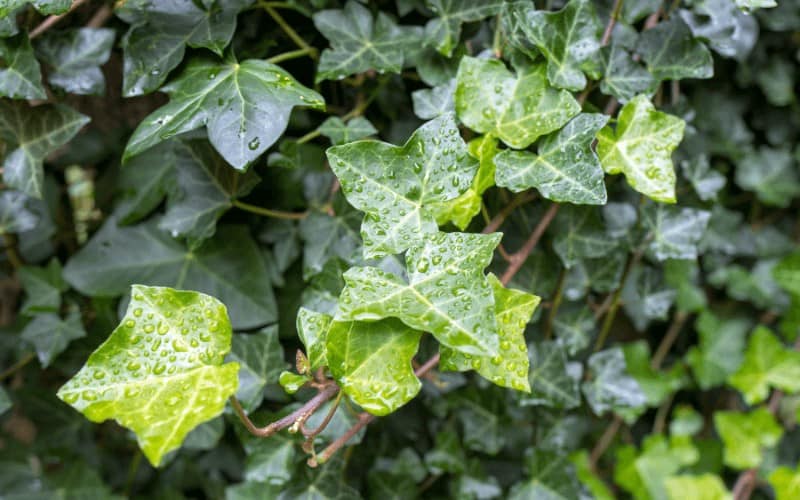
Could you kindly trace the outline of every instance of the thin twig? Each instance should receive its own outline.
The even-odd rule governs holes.
[[[622,423],[621,417],[615,415],[610,425],[606,429],[590,453],[589,460],[590,467],[594,470],[599,459],[604,453],[615,437]]]
[[[1,381],[9,377],[24,367],[34,359],[36,358],[36,354],[32,352],[26,355],[9,368],[0,373],[0,381]]]
[[[306,429],[305,425],[301,423],[301,432],[307,439],[307,441],[311,441],[327,427],[333,418],[339,406],[343,394],[340,390],[337,396],[327,414],[319,426],[312,430]]]
[[[105,4],[98,9],[92,17],[87,24],[87,27],[94,28],[99,28],[103,26],[113,14],[112,8],[109,5]]]
[[[615,0],[611,16],[605,28],[601,41],[601,46],[607,46],[611,38],[612,33],[616,23],[620,15],[624,0]]]
[[[237,200],[232,200],[232,205],[243,210],[251,212],[260,215],[273,218],[288,220],[300,220],[306,218],[309,212],[288,212],[264,208],[253,205]]]
[[[272,64],[276,64],[280,62],[297,58],[305,55],[309,55],[309,57],[316,53],[316,49],[312,47],[308,49],[303,48],[278,54],[265,60],[267,62]]]
[[[3,236],[6,253],[9,262],[14,269],[18,269],[24,265],[24,262],[21,257],[18,251],[17,246],[17,240],[15,236],[8,233],[4,233]]]
[[[514,197],[511,202],[507,205],[491,219],[482,232],[484,234],[493,233],[500,227],[508,216],[517,208],[522,205],[531,201],[536,198],[536,194],[532,192],[526,192]]]
[[[511,262],[502,276],[500,280],[503,285],[507,285],[516,274],[524,263],[527,258],[533,250],[558,211],[560,204],[552,203],[524,244],[518,251],[511,255]]]
[[[30,31],[28,35],[29,39],[33,39],[39,36],[59,22],[62,19],[71,13],[88,0],[74,0],[68,11],[62,14],[47,17],[43,22]]]
[[[655,370],[659,369],[663,361],[680,333],[682,328],[689,316],[689,314],[679,310],[675,315],[672,322],[669,327],[667,332],[658,347],[651,360],[651,367]]]
[[[314,47],[310,45],[301,37],[297,33],[284,19],[272,6],[263,4],[264,9],[282,29],[286,34],[299,48],[305,50],[304,54],[308,54],[311,59],[318,60],[318,50]]]
[[[267,437],[279,431],[303,422],[321,406],[339,392],[339,386],[333,383],[331,383],[298,409],[284,417],[263,427],[257,427],[249,418],[236,397],[231,397],[230,401],[237,415],[250,433],[259,437]]]
[[[599,351],[603,346],[608,336],[613,325],[616,314],[620,305],[620,298],[626,282],[629,276],[631,271],[641,261],[644,251],[642,247],[629,255],[626,265],[617,287],[613,293],[610,305],[594,347],[594,351]]]

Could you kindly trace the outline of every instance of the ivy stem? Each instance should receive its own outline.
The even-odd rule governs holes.
[[[502,28],[501,13],[496,16],[494,35],[493,40],[493,50],[494,56],[498,59],[502,57],[502,38],[503,32]]]
[[[653,356],[651,360],[651,367],[656,370],[660,368],[661,364],[677,339],[685,323],[689,317],[688,313],[679,310],[675,315],[671,324]]]
[[[274,218],[288,220],[300,220],[306,218],[309,212],[289,212],[269,209],[253,205],[237,200],[232,200],[232,205],[240,209],[264,216]]]
[[[306,429],[304,425],[301,425],[301,431],[308,441],[311,441],[327,427],[333,418],[340,404],[343,392],[339,391],[327,414],[321,423],[316,429],[310,430]]]
[[[321,406],[333,397],[339,392],[339,386],[334,383],[331,383],[303,405],[295,411],[284,417],[263,427],[257,427],[248,417],[237,398],[233,395],[230,399],[231,404],[239,418],[250,433],[258,437],[267,437],[281,430],[303,422]]]
[[[142,457],[142,453],[137,449],[133,458],[132,459],[129,467],[125,485],[125,497],[130,498],[133,488],[136,477],[141,461]]]
[[[531,201],[536,198],[536,194],[532,192],[528,192],[523,194],[515,196],[508,205],[507,205],[490,220],[482,232],[484,234],[492,233],[496,231],[513,211],[520,206]]]
[[[601,350],[605,343],[612,327],[620,304],[620,297],[626,282],[632,270],[641,261],[644,251],[642,247],[628,256],[627,262],[619,283],[613,294],[608,311],[606,314],[601,330],[594,347],[595,352]]]
[[[11,376],[31,362],[37,356],[32,352],[27,354],[13,365],[7,369],[0,373],[0,381],[4,380]]]
[[[566,280],[567,272],[566,268],[562,267],[558,279],[556,289],[553,296],[552,303],[545,326],[544,335],[544,339],[550,339],[552,336],[552,330],[554,321],[563,298],[563,293]]]
[[[612,13],[603,33],[601,41],[601,45],[605,47],[609,43],[616,23],[621,13],[621,10],[625,0],[615,0],[613,8]]]
[[[312,50],[314,54],[317,50],[312,47],[308,49],[303,48],[295,50],[282,53],[266,59],[266,62],[273,64],[284,61],[293,59],[307,55],[312,58]]]
[[[3,236],[6,253],[8,260],[14,269],[18,269],[24,265],[24,263],[17,249],[17,241],[16,237],[8,233],[4,233]]]
[[[521,248],[516,252],[510,256],[510,263],[500,280],[503,285],[507,285],[519,270],[527,258],[533,250],[558,211],[560,205],[553,203],[548,209]]]
[[[611,424],[606,429],[592,450],[589,457],[589,464],[591,469],[596,471],[596,465],[599,459],[610,445],[622,424],[622,418],[615,414]]]
[[[281,28],[286,34],[300,49],[304,50],[303,54],[308,54],[311,59],[318,60],[318,52],[316,48],[311,46],[301,37],[297,33],[284,19],[271,5],[264,3],[262,5],[264,9]]]
[[[51,28],[69,14],[87,1],[85,0],[74,0],[68,11],[62,14],[47,17],[43,22],[30,31],[28,35],[29,39],[33,39],[39,36]]]

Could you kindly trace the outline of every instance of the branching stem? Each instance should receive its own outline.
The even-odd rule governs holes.
[[[286,34],[299,48],[303,50],[302,55],[308,54],[310,58],[316,61],[319,57],[318,50],[314,47],[310,45],[301,37],[297,33],[273,7],[273,6],[266,3],[261,4],[264,9],[282,29]]]
[[[300,220],[306,218],[309,212],[289,212],[269,209],[253,205],[237,200],[232,200],[232,205],[240,209],[264,216],[274,218],[288,220]]]

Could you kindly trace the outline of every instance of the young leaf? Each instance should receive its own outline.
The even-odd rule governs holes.
[[[732,468],[741,470],[760,466],[763,460],[763,448],[772,448],[777,444],[784,431],[767,408],[760,407],[748,413],[744,413],[733,411],[718,411],[714,413],[714,424],[724,444],[724,464]]]
[[[47,96],[41,81],[41,72],[39,64],[35,57],[33,49],[26,35],[19,35],[11,38],[0,38],[0,58],[5,63],[0,70],[0,95],[14,99],[45,99]]]
[[[297,314],[296,327],[298,335],[305,348],[305,354],[310,364],[312,370],[328,365],[326,344],[327,342],[326,338],[332,322],[333,318],[327,314],[320,313],[301,307]]]
[[[402,69],[404,61],[418,49],[423,35],[421,27],[399,26],[385,13],[380,12],[375,21],[369,9],[354,0],[349,0],[342,10],[324,10],[313,14],[314,25],[331,42],[331,48],[322,51],[315,82],[331,79],[341,79],[348,75],[373,70],[384,72],[398,73]]]
[[[44,105],[33,108],[24,103],[16,102],[0,101],[0,138],[7,143],[6,155],[3,161],[3,180],[8,186],[21,191],[30,196],[38,198],[42,198],[44,181],[43,162],[47,156],[71,140],[85,124],[89,122],[89,118],[64,105]]]
[[[466,22],[474,22],[499,13],[504,4],[504,0],[485,0],[477,3],[471,0],[427,0],[427,6],[438,16],[428,21],[425,27],[425,38],[430,43],[442,54],[448,57],[452,55],[453,50],[460,40],[461,25]]]
[[[617,451],[614,478],[615,482],[637,499],[667,499],[666,480],[678,472],[682,466],[690,465],[698,458],[685,456],[678,450],[674,448],[664,435],[655,434],[646,437],[638,454],[635,446],[627,445]]]
[[[607,173],[614,174],[623,173],[632,188],[657,201],[674,203],[676,177],[671,155],[682,139],[685,126],[684,120],[656,110],[646,95],[640,95],[627,102],[620,112],[615,131],[609,125],[599,132],[597,149],[601,164]]]
[[[227,398],[237,391],[239,364],[233,363],[223,364],[223,358],[230,348],[232,330],[224,305],[212,297],[200,293],[136,285],[132,289],[132,298],[124,318],[108,339],[90,356],[83,368],[58,391],[57,396],[96,423],[112,418],[135,432],[142,451],[154,466],[159,466],[165,454],[179,447],[188,433],[200,424],[221,414]]]
[[[86,95],[98,95],[103,94],[105,87],[105,79],[100,67],[108,61],[115,38],[115,31],[111,29],[95,28],[81,28],[73,30],[49,34],[36,44],[36,50],[41,60],[52,68],[48,75],[48,80],[52,85],[70,93]]]
[[[526,392],[531,392],[528,377],[529,365],[528,352],[525,344],[524,329],[540,301],[540,297],[517,290],[505,288],[493,274],[489,274],[488,279],[492,287],[495,305],[494,309],[500,342],[500,352],[497,356],[479,355],[468,355],[446,347],[440,347],[441,356],[440,369],[463,371],[474,369],[485,378],[498,385]]]
[[[286,128],[293,106],[310,106],[314,108],[324,108],[324,100],[319,94],[303,86],[282,68],[264,61],[251,59],[241,62],[220,62],[212,59],[196,58],[191,61],[179,76],[161,89],[170,95],[172,101],[153,112],[141,122],[129,140],[123,156],[126,160],[173,136],[203,127],[207,129],[209,140],[228,163],[238,170],[244,170],[279,138]]]
[[[497,166],[496,177],[497,185],[519,193],[534,186],[545,198],[558,202],[565,202],[577,204],[605,204],[607,200],[603,170],[596,155],[590,147],[597,133],[608,121],[607,115],[583,113],[574,118],[559,131],[547,136],[539,143],[537,155],[522,151],[505,150],[496,156],[495,161]]]
[[[409,282],[398,276],[373,267],[353,267],[344,274],[346,285],[340,297],[337,321],[372,321],[383,318],[396,317],[414,329],[431,332],[441,344],[464,354],[486,356],[496,356],[500,354],[497,323],[495,317],[495,303],[490,282],[483,274],[483,269],[489,264],[501,234],[437,233],[418,246],[411,247],[406,254]]]
[[[526,148],[541,136],[559,129],[580,111],[580,106],[568,91],[553,89],[548,85],[544,65],[540,64],[529,65],[518,71],[516,77],[507,69],[502,61],[490,59],[481,59],[464,56],[458,69],[455,101],[458,117],[467,126],[477,132],[491,134],[499,138],[509,146],[519,149]]]
[[[703,43],[694,38],[689,28],[679,16],[673,16],[671,19],[643,32],[640,37],[636,50],[647,64],[648,71],[658,80],[678,80],[686,78],[710,78],[713,74],[713,60],[710,52]]]
[[[532,3],[516,11],[522,31],[527,37],[541,52],[547,60],[547,77],[553,86],[573,91],[580,91],[586,86],[586,79],[580,65],[590,59],[600,48],[600,33],[602,29],[591,0],[570,0],[564,8],[557,12],[549,12],[542,10],[536,10]]]
[[[774,488],[776,500],[791,500],[800,496],[800,470],[790,468],[785,466],[781,466],[772,471],[768,477],[769,483]]]
[[[760,326],[755,329],[750,338],[745,354],[744,360],[738,370],[729,377],[728,383],[742,393],[746,402],[751,406],[765,400],[769,394],[770,386],[791,394],[800,390],[800,352],[785,347],[768,328]]]
[[[376,141],[362,141],[329,148],[326,153],[332,169],[340,181],[347,200],[356,208],[366,213],[361,231],[364,242],[364,257],[368,259],[400,253],[438,231],[438,227],[431,205],[454,200],[469,188],[478,169],[478,162],[470,157],[452,115],[445,115],[421,126],[402,147]]]
[[[343,391],[368,412],[379,416],[391,413],[412,399],[419,391],[422,384],[414,373],[411,361],[417,351],[422,332],[414,330],[395,319],[386,319],[378,322],[332,322],[326,336],[326,359],[332,374],[339,382]]]
[[[782,259],[773,269],[773,275],[775,280],[779,286],[791,294],[796,297],[800,297],[800,252],[795,252]]]

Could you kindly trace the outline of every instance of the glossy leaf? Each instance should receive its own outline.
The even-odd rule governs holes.
[[[25,34],[10,38],[0,38],[0,58],[5,62],[0,71],[0,96],[9,97],[15,99],[46,99],[46,94],[41,79],[41,71],[30,42]]]
[[[749,54],[753,48],[758,38],[759,30],[757,21],[750,15],[743,11],[742,1],[738,0],[734,2],[719,0],[704,0],[693,5],[691,10],[680,10],[679,14],[690,28],[694,36],[708,41],[710,48],[723,56],[743,61]]]
[[[305,244],[303,250],[303,274],[306,279],[323,271],[325,265],[331,258],[339,258],[349,264],[362,263],[362,247],[358,229],[359,222],[362,218],[361,213],[351,210],[339,210],[336,216],[314,212],[300,222],[299,227],[299,233]]]
[[[600,85],[601,92],[613,96],[623,104],[640,94],[652,94],[657,83],[652,74],[633,58],[626,48],[614,42],[609,46],[602,48],[600,55],[603,78]]]
[[[604,228],[597,209],[586,207],[575,207],[568,205],[560,209],[553,224],[556,232],[553,244],[554,250],[566,268],[571,268],[583,259],[602,257],[608,254],[617,247],[618,243],[614,239],[609,237]]]
[[[706,229],[710,216],[708,211],[676,207],[650,203],[643,207],[641,214],[641,224],[649,233],[648,251],[659,261],[670,259],[696,259],[698,255],[697,245]]]
[[[240,365],[238,389],[236,396],[242,404],[245,409],[252,410],[258,407],[263,399],[265,386],[277,383],[281,371],[287,367],[283,354],[283,349],[278,339],[278,328],[274,326],[268,326],[255,333],[247,334],[234,334],[230,353],[227,360],[236,362]]]
[[[455,97],[456,81],[453,79],[430,89],[421,89],[411,93],[413,104],[414,114],[421,119],[426,120],[433,119],[441,115],[455,111]]]
[[[406,256],[408,283],[402,278],[374,267],[353,267],[344,274],[346,285],[340,297],[337,319],[343,321],[371,321],[395,316],[411,328],[432,333],[441,344],[464,354],[497,356],[501,351],[495,314],[495,300],[490,282],[483,274],[501,237],[497,233],[489,235],[458,233],[438,233],[419,245],[409,249]]]
[[[46,157],[72,139],[89,120],[89,118],[63,105],[45,105],[32,108],[25,103],[0,101],[0,138],[8,144],[3,162],[3,180],[9,186],[37,198],[42,198],[42,185],[44,181],[43,163]]]
[[[683,137],[685,122],[677,117],[657,111],[646,96],[640,94],[625,104],[619,114],[615,131],[608,126],[599,132],[597,150],[602,166],[608,174],[623,173],[631,187],[643,194],[657,201],[672,203],[676,202],[675,193],[676,178],[671,154]]]
[[[82,28],[74,30],[49,34],[36,44],[36,50],[41,60],[51,68],[47,78],[50,84],[70,93],[86,95],[101,94],[105,91],[105,79],[100,67],[108,61],[115,38],[115,30],[100,28]]]
[[[495,159],[497,167],[496,180],[498,185],[519,193],[534,186],[545,198],[558,202],[565,202],[577,204],[606,204],[607,198],[604,181],[604,173],[597,157],[590,147],[597,133],[608,121],[608,116],[597,114],[580,114],[558,131],[545,137],[539,144],[537,154],[507,150],[500,153]]]
[[[580,369],[576,370],[569,366],[565,348],[557,342],[545,341],[531,344],[529,348],[532,368],[530,372],[531,395],[522,397],[521,401],[522,405],[541,405],[559,408],[574,408],[580,405],[581,401],[579,386],[579,379],[582,373]]]
[[[702,42],[694,38],[689,28],[681,18],[676,16],[667,21],[660,23],[654,27],[644,31],[641,35],[636,49],[646,63],[648,71],[658,80],[678,80],[686,78],[710,78],[713,74],[713,63],[711,54]]]
[[[646,403],[646,397],[637,381],[627,373],[625,357],[621,348],[612,348],[592,354],[588,361],[588,369],[593,379],[582,383],[582,390],[590,407],[596,414],[601,415],[609,411],[641,406]]]
[[[112,418],[134,431],[144,454],[154,466],[158,466],[166,453],[179,447],[186,435],[195,427],[221,413],[228,397],[236,391],[239,365],[235,363],[222,364],[224,355],[230,350],[231,328],[224,305],[212,297],[195,292],[177,291],[171,288],[136,286],[132,290],[132,298],[124,318],[108,339],[91,355],[82,369],[58,391],[59,397],[96,423]],[[161,352],[167,352],[167,359],[161,356]]]
[[[729,377],[728,382],[743,394],[745,400],[750,406],[764,401],[769,394],[770,387],[778,389],[790,394],[800,390],[800,353],[783,345],[767,327],[759,326],[753,331],[746,348],[744,360],[738,370]]]
[[[327,335],[330,328],[333,318],[327,314],[317,312],[301,307],[297,315],[297,322],[296,326],[298,335],[300,339],[305,347],[305,354],[310,364],[310,368],[314,370],[328,365],[327,354]]]
[[[463,23],[479,21],[487,17],[498,14],[503,5],[503,0],[488,0],[476,3],[470,0],[427,0],[427,6],[437,15],[425,25],[425,38],[442,54],[448,57],[452,55],[453,50],[460,40],[461,28]]]
[[[210,59],[197,58],[191,61],[179,76],[161,89],[170,95],[172,101],[153,112],[141,122],[129,140],[123,158],[128,159],[175,135],[205,127],[210,141],[225,160],[238,170],[244,170],[280,137],[287,125],[292,108],[296,106],[310,106],[314,108],[324,108],[323,97],[301,85],[288,73],[278,66],[259,60],[248,60],[241,62],[220,62]]]
[[[740,470],[759,466],[762,462],[764,449],[774,447],[784,432],[767,408],[760,407],[748,413],[743,413],[732,411],[719,411],[714,414],[714,424],[724,444],[724,461],[727,466]]]
[[[427,236],[436,234],[438,227],[431,205],[451,201],[468,189],[478,169],[478,162],[469,156],[466,144],[462,140],[452,115],[445,115],[421,126],[402,147],[376,141],[360,141],[327,149],[327,155],[331,167],[341,183],[344,194],[354,207],[366,213],[361,231],[364,242],[364,258],[374,258],[399,253],[420,242]]]
[[[349,75],[370,70],[397,73],[402,69],[404,61],[418,49],[419,42],[422,38],[422,27],[400,26],[382,11],[375,19],[368,9],[354,0],[349,0],[342,10],[325,10],[315,13],[313,17],[314,25],[330,42],[331,48],[324,50],[321,56],[316,77],[317,82],[329,79],[341,79]]]
[[[580,106],[568,91],[552,89],[547,82],[545,66],[541,64],[529,65],[518,71],[515,77],[500,60],[465,57],[461,61],[458,72],[455,99],[456,109],[459,119],[467,126],[477,132],[492,134],[513,148],[526,148],[539,137],[559,129],[580,112]]]
[[[696,193],[701,200],[706,201],[715,199],[719,191],[726,185],[727,181],[726,177],[710,166],[708,157],[705,155],[701,155],[691,161],[681,161],[682,171],[684,175],[691,184]]]
[[[71,5],[71,0],[6,0],[0,7],[0,17],[5,17],[22,7],[29,4],[33,5],[38,12],[44,15],[62,14],[68,11]]]

